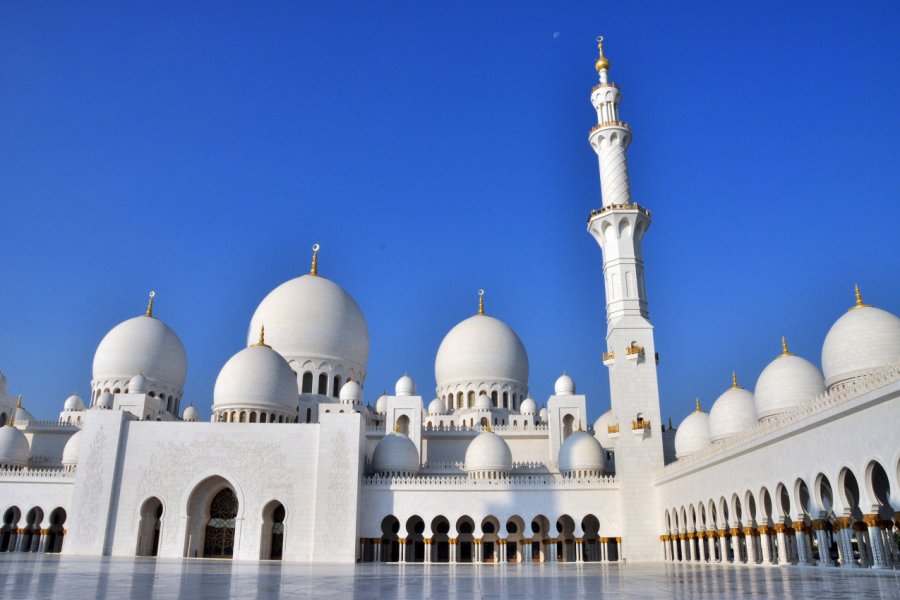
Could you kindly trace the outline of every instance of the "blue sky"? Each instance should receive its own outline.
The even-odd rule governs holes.
[[[900,313],[900,243],[898,237],[900,174],[900,3],[828,3],[511,3],[6,2],[0,4],[0,283],[0,367],[33,413],[51,418],[73,390],[88,396],[94,348],[108,329],[145,309],[147,290],[157,290],[156,314],[179,332],[190,361],[185,400],[208,414],[216,375],[226,360],[243,346],[253,308],[276,285],[308,270],[311,244],[321,243],[320,271],[354,295],[368,318],[372,342],[366,393],[369,402],[407,370],[429,401],[434,389],[433,359],[444,333],[477,310],[476,289],[485,288],[488,313],[509,322],[528,346],[533,396],[542,405],[563,368],[572,374],[594,417],[609,406],[608,375],[601,362],[605,331],[601,252],[584,227],[589,211],[600,206],[598,169],[586,135],[597,119],[590,102],[596,34],[605,34],[612,79],[623,87],[622,115],[635,132],[629,155],[633,198],[653,211],[654,222],[645,239],[646,280],[658,351],[663,415],[679,422],[699,394],[706,407],[729,385],[732,369],[749,388],[787,335],[792,350],[818,363],[827,328],[853,303],[852,284],[860,282],[866,302]]]

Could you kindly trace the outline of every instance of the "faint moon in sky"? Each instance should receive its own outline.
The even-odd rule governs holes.
[[[558,39],[560,35],[560,33],[561,32],[557,31],[553,33],[553,37],[554,39]]]

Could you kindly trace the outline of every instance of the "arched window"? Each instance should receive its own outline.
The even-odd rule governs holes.
[[[321,395],[327,395],[328,375],[325,373],[321,373],[318,378],[318,388],[317,393]]]
[[[235,494],[230,488],[224,488],[212,500],[209,511],[210,517],[206,525],[204,547],[204,557],[233,557],[236,520],[238,504]]]
[[[240,414],[239,418],[239,422],[243,423],[246,422],[246,411],[241,411]]]
[[[334,380],[334,386],[332,392],[332,396],[336,398],[339,397],[339,393],[341,385],[341,378],[339,375],[335,375]]]
[[[502,395],[503,405],[505,408],[509,408],[509,393],[505,391],[504,391]]]
[[[254,423],[257,422],[257,416],[256,412],[251,412],[249,416],[249,421],[250,423]]]
[[[161,501],[155,497],[151,497],[143,503],[140,513],[141,517],[138,532],[138,539],[137,556],[157,556],[163,509]]]
[[[475,393],[474,391],[469,391],[468,394],[468,408],[474,408]]]
[[[304,372],[302,379],[302,384],[301,393],[306,394],[312,393],[313,387],[313,376],[311,372],[307,371],[308,372]]]
[[[563,419],[563,440],[567,439],[573,431],[574,418],[571,414],[567,414]]]
[[[408,436],[409,434],[409,419],[407,415],[403,415],[398,418],[396,426],[398,432],[402,433]]]
[[[491,394],[492,404],[495,408],[499,408],[500,407],[498,403],[498,392],[496,391],[492,391]]]

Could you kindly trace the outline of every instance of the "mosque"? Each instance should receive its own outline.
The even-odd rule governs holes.
[[[598,82],[589,95],[599,117],[588,138],[599,159],[602,206],[589,215],[586,228],[602,249],[608,331],[597,367],[609,370],[612,407],[592,424],[587,421],[586,402],[569,375],[560,375],[553,394],[540,404],[529,394],[529,358],[521,339],[480,300],[476,313],[447,332],[435,358],[436,391],[423,396],[409,376],[401,376],[392,393],[364,402],[370,338],[363,310],[338,284],[319,273],[317,246],[309,273],[283,283],[264,297],[249,322],[247,342],[222,368],[214,385],[211,422],[200,422],[196,407],[182,405],[188,358],[178,335],[154,311],[152,292],[145,312],[113,327],[96,347],[90,397],[70,396],[56,419],[35,419],[0,374],[0,551],[102,556],[196,557],[308,562],[487,563],[665,561],[886,568],[899,566],[900,490],[900,318],[864,302],[857,288],[855,302],[834,302],[835,322],[825,337],[820,368],[783,345],[749,390],[733,375],[709,411],[691,403],[677,428],[666,427],[661,420],[653,326],[649,322],[642,247],[652,213],[631,199],[626,154],[633,133],[619,117],[621,89],[608,79],[611,67],[599,38]]]

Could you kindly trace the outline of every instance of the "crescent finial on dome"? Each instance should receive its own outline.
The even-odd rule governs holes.
[[[785,336],[781,337],[782,348],[782,352],[781,356],[793,356],[794,354],[790,352],[787,345]]]
[[[700,402],[699,396],[698,395],[695,399],[695,412],[704,412],[701,407]]]
[[[484,307],[484,296],[485,292],[483,288],[478,290],[479,300],[479,306],[478,313],[479,315],[483,315],[485,314]]]
[[[603,51],[603,42],[604,40],[603,36],[597,36],[596,40],[598,43],[598,47],[599,55],[595,63],[595,69],[599,72],[603,70],[609,70],[610,64],[609,60],[604,56]]]
[[[320,245],[317,243],[312,246],[313,252],[312,262],[311,266],[310,275],[317,276],[318,274],[318,261],[317,256],[319,248],[320,250]]]
[[[852,310],[864,307],[868,307],[872,305],[864,304],[858,284],[855,284],[854,288],[855,290],[855,304],[849,309]]]
[[[155,291],[149,291],[149,298],[145,316],[150,317],[154,317],[152,313],[153,309],[154,298],[156,294]]]
[[[265,327],[263,323],[260,329],[260,333],[258,341],[251,346],[258,347],[269,347],[265,342]]]
[[[733,371],[732,376],[732,384],[731,389],[741,389],[741,386],[738,384],[735,371]]]

